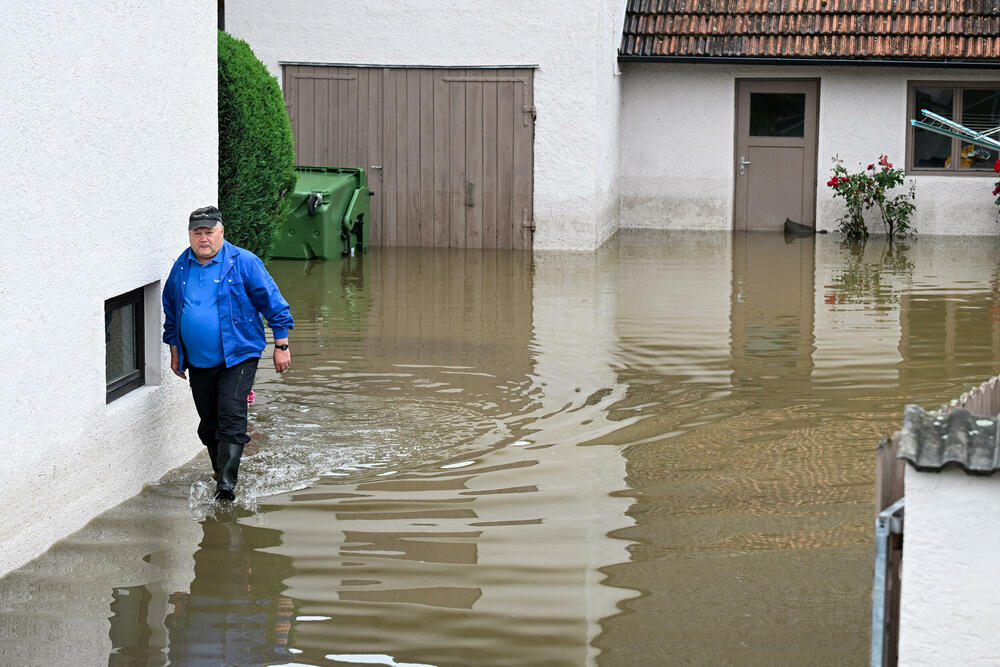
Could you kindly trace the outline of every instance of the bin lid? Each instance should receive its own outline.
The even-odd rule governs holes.
[[[361,169],[353,168],[325,167],[296,167],[297,179],[295,190],[296,195],[306,196],[310,193],[316,192],[325,195],[331,195],[336,191],[341,191],[348,187],[352,190],[358,188],[358,173]]]

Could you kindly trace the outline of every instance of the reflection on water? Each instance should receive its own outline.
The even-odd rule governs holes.
[[[162,664],[165,652],[170,663],[180,665],[271,664],[288,660],[287,639],[294,613],[294,601],[282,595],[282,582],[292,572],[291,559],[264,550],[280,543],[281,532],[240,522],[232,513],[222,513],[201,520],[202,537],[193,556],[193,577],[185,590],[171,593],[167,601],[173,610],[164,618],[150,619],[150,611],[156,607],[148,585],[119,586],[112,590],[109,638],[112,643],[108,665]]]
[[[841,245],[844,265],[832,278],[825,297],[825,304],[860,303],[890,311],[891,304],[897,304],[902,293],[899,281],[912,276],[914,265],[909,258],[909,245],[899,241],[893,243],[872,241],[871,244],[858,241],[844,241]]]
[[[1000,340],[997,254],[994,239],[920,239],[899,247],[876,241],[855,247],[824,236],[786,241],[781,235],[629,232],[593,254],[386,249],[338,262],[275,261],[271,269],[296,313],[293,369],[280,377],[262,368],[252,415],[254,437],[241,472],[242,507],[227,515],[187,504],[188,489],[208,476],[201,456],[0,581],[0,664],[367,664],[476,665],[855,664],[867,656],[874,442],[893,428],[906,401],[933,405],[996,373]]]
[[[201,523],[204,536],[194,555],[194,572],[188,591],[175,593],[169,598],[174,610],[165,620],[168,636],[168,661],[178,665],[269,664],[288,659],[288,635],[295,612],[295,601],[283,595],[284,581],[293,571],[292,558],[270,552],[268,548],[278,546],[282,540],[280,531],[240,522],[235,516],[220,515],[206,518]],[[117,613],[110,621],[114,634],[119,617]]]

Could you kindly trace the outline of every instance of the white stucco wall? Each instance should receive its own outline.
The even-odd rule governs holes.
[[[1000,635],[995,631],[1000,619],[1000,600],[996,588],[996,556],[1000,551],[1000,533],[997,529],[997,517],[1000,513],[1000,477],[974,477],[954,469],[938,473],[920,473],[907,466],[905,475],[906,509],[900,620],[899,664],[911,666],[966,665],[995,665],[1000,654]]]
[[[0,574],[22,564],[105,509],[114,506],[199,450],[187,384],[170,374],[165,347],[159,344],[159,288],[173,259],[186,244],[185,221],[191,209],[217,200],[216,7],[198,0],[146,4],[106,0],[78,4],[45,0],[4,6],[0,23],[0,46],[7,72],[0,86],[4,120],[0,125],[0,175],[6,183],[3,242],[0,248],[0,314],[5,324],[0,340],[6,359],[0,378],[0,394],[5,398],[4,461],[0,476]],[[152,318],[147,385],[106,406],[104,300],[149,284],[147,316]]]
[[[844,209],[841,200],[833,200],[825,183],[830,178],[833,155],[840,155],[849,171],[876,161],[883,152],[899,167],[905,162],[907,82],[921,80],[1000,81],[1000,71],[850,67],[788,67],[623,63],[621,130],[621,226],[676,229],[731,229],[734,189],[735,78],[820,78],[820,115],[817,160],[817,229],[834,229]],[[917,176],[915,230],[922,234],[997,234],[996,208],[990,195],[995,177],[991,173],[980,177]]]
[[[730,68],[622,63],[623,80],[621,124],[621,184],[620,227],[625,228],[683,229],[729,229],[732,225],[732,168],[735,92],[734,71]]]
[[[615,0],[587,0],[568,5],[517,0],[501,3],[480,0],[458,4],[429,0],[402,0],[366,3],[346,10],[342,4],[293,0],[276,4],[268,0],[232,0],[226,3],[226,31],[246,42],[280,80],[280,62],[294,62],[420,66],[490,66],[537,65],[533,94],[538,114],[534,150],[534,192],[535,248],[594,249],[616,229],[619,83],[616,60],[626,4]]]

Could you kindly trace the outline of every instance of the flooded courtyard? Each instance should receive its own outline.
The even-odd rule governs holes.
[[[262,363],[236,506],[225,512],[197,497],[211,470],[204,453],[0,580],[0,665],[220,665],[476,665],[863,664],[868,658],[875,444],[895,428],[907,401],[933,407],[1000,371],[1000,256],[996,239],[926,237],[891,246],[879,238],[853,248],[827,236],[786,241],[781,234],[622,232],[594,254],[374,248],[365,256],[327,262],[274,261],[269,268],[293,308],[292,369],[280,377]]]

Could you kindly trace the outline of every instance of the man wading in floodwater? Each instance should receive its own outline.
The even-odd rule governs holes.
[[[259,258],[251,252],[225,241],[221,212],[213,206],[194,210],[189,219],[189,247],[178,257],[171,270],[163,291],[162,301],[165,315],[163,342],[170,346],[172,371],[184,379],[186,370],[190,370],[190,386],[199,417],[198,435],[208,450],[217,480],[216,500],[233,501],[243,447],[250,439],[247,433],[247,398],[251,391],[258,363],[266,344],[261,314],[267,319],[275,342],[273,357],[275,370],[280,374],[290,367],[288,330],[294,327],[289,306]]]

